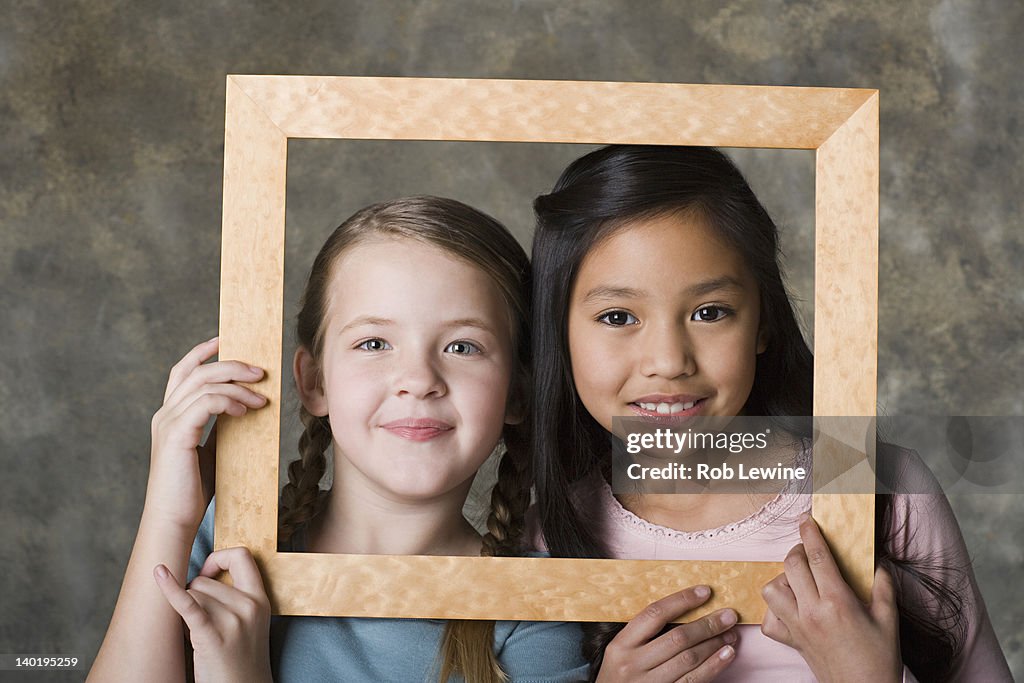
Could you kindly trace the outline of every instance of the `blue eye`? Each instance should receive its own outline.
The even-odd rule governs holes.
[[[700,307],[691,317],[691,320],[701,322],[714,322],[720,320],[728,315],[731,311],[721,306],[713,306]]]
[[[453,353],[459,355],[473,355],[481,353],[481,349],[476,345],[468,341],[462,340],[455,341],[447,345],[444,350],[447,353]]]
[[[619,310],[614,310],[601,314],[596,320],[610,326],[620,327],[638,324],[639,320],[633,315],[625,311]]]
[[[356,348],[368,351],[380,351],[389,350],[393,347],[386,341],[379,338],[372,338],[359,343]]]

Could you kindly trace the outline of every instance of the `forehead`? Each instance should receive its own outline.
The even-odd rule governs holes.
[[[411,238],[394,236],[373,236],[361,240],[344,250],[332,265],[328,285],[328,310],[331,317],[347,317],[372,314],[388,317],[392,315],[421,320],[467,317],[469,313],[480,317],[487,316],[504,318],[504,304],[497,286],[481,268],[434,245]]]
[[[574,289],[574,294],[583,295],[595,286],[644,289],[652,292],[665,293],[690,289],[693,284],[730,279],[756,289],[756,285],[740,253],[724,241],[700,215],[686,213],[663,215],[626,222],[600,241],[587,253],[580,266]]]

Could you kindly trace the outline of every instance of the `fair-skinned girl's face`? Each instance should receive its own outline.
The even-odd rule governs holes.
[[[740,256],[699,219],[676,214],[629,222],[593,247],[582,262],[570,296],[568,334],[573,377],[580,400],[598,423],[611,432],[613,416],[640,416],[658,420],[689,416],[732,416],[740,414],[752,388],[757,354],[766,348],[759,332],[759,298],[757,285]]]
[[[315,415],[329,415],[336,447],[337,475],[350,484],[362,485],[391,501],[419,502],[467,492],[474,475],[499,440],[506,417],[506,401],[510,384],[513,353],[507,308],[496,286],[480,269],[433,246],[407,238],[372,238],[347,248],[333,265],[321,368],[321,385],[315,386],[310,356],[301,349],[296,358],[296,374],[305,407]]]

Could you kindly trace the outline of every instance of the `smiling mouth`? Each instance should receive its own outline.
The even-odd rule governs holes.
[[[403,439],[413,441],[427,441],[452,432],[454,428],[451,424],[436,420],[426,419],[400,419],[381,425],[381,427],[391,434]]]
[[[687,417],[698,414],[706,399],[702,398],[686,402],[630,402],[629,406],[636,415],[647,418],[668,418]]]

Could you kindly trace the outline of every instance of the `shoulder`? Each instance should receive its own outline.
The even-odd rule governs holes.
[[[588,665],[582,654],[582,629],[578,623],[556,622],[507,621],[495,623],[495,653],[504,670],[511,680],[536,683],[547,682],[586,681],[588,677]]]
[[[951,680],[960,681],[986,680],[995,681],[1010,680],[1006,662],[993,631],[984,601],[973,571],[971,558],[954,513],[938,481],[916,451],[881,442],[877,451],[880,485],[891,493],[888,516],[884,521],[886,549],[895,561],[902,596],[901,601],[909,610],[958,634],[959,653],[954,661]]]
[[[888,506],[888,518],[884,520],[888,550],[896,560],[943,557],[945,565],[961,570],[969,566],[970,560],[954,513],[938,481],[916,451],[887,443],[880,443],[877,452],[879,489],[891,496]]]
[[[513,681],[543,682],[554,681],[587,681],[589,672],[588,665],[582,654],[582,629],[578,623],[550,621],[543,622],[529,621],[497,621],[495,625],[495,638],[494,649],[503,669]],[[550,558],[550,553],[545,550],[537,550],[524,553],[523,557],[536,558]]]

